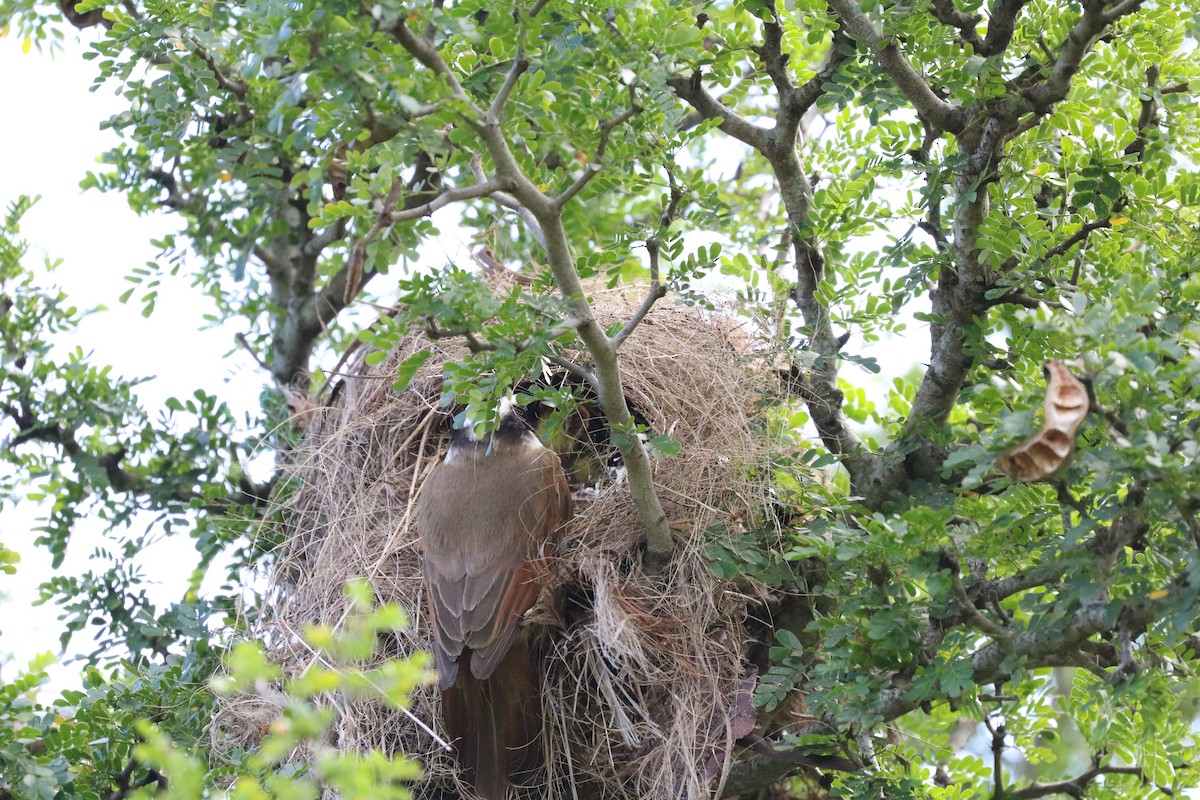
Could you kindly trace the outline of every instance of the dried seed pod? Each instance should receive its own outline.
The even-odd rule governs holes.
[[[1044,369],[1048,382],[1044,404],[1044,419],[1042,429],[1019,444],[1004,451],[996,460],[997,466],[1013,480],[1019,482],[1028,482],[1046,479],[1061,469],[1069,460],[1075,449],[1076,430],[1088,413],[1089,403],[1087,388],[1060,362],[1052,360],[1046,362]]]

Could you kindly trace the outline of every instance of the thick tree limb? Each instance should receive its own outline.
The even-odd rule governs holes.
[[[732,765],[720,796],[731,797],[749,794],[804,770],[815,771],[857,772],[863,770],[863,765],[839,756],[809,754],[797,749],[777,749],[768,741],[756,737],[751,747],[753,753],[740,756]]]
[[[960,39],[977,53],[983,48],[983,41],[978,35],[976,28],[982,20],[982,16],[978,14],[967,14],[958,10],[953,0],[934,0],[931,4],[931,12],[938,21],[945,25],[956,28],[959,32]]]
[[[766,4],[773,20],[764,24],[764,45],[754,48],[775,88],[777,96],[781,97],[788,94],[794,86],[787,68],[788,56],[782,50],[783,26],[779,18],[775,2],[771,0]]]
[[[851,36],[868,46],[880,66],[912,104],[919,114],[943,132],[958,133],[964,129],[968,119],[965,109],[951,105],[937,96],[925,80],[912,66],[903,55],[895,38],[883,36],[880,24],[861,10],[857,0],[829,0],[829,5]]]
[[[1125,0],[1111,6],[1097,0],[1083,4],[1083,13],[1060,47],[1057,58],[1052,65],[1050,73],[1044,81],[1024,90],[1023,95],[1034,111],[1040,114],[1046,114],[1053,105],[1066,97],[1072,79],[1079,69],[1086,54],[1108,26],[1121,17],[1137,11],[1143,0]],[[846,3],[850,0],[838,0]]]
[[[983,19],[980,15],[963,13],[957,9],[952,0],[934,0],[931,11],[936,18],[945,25],[956,28],[963,43],[970,46],[975,54],[985,57],[989,57],[1001,54],[1008,46],[1015,31],[1016,21],[1020,11],[1030,0],[997,0],[988,19],[986,38],[979,38],[976,28]]]
[[[988,30],[982,46],[976,49],[977,54],[986,57],[1000,55],[1007,49],[1015,32],[1017,18],[1020,12],[1030,0],[996,0],[988,21]]]
[[[668,83],[676,94],[695,109],[705,119],[721,119],[719,130],[759,151],[768,146],[769,131],[747,121],[732,109],[717,101],[703,86],[701,73],[697,71],[687,78],[679,76],[668,79]]]

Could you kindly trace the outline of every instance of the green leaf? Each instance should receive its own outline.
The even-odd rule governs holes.
[[[399,393],[406,391],[420,369],[429,359],[433,354],[433,349],[425,349],[416,352],[403,360],[397,367],[397,378],[393,385],[393,390]]]

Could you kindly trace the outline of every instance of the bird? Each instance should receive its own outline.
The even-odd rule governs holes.
[[[527,631],[522,630],[522,617],[537,601],[548,556],[572,514],[571,493],[559,456],[543,444],[521,410],[508,397],[500,402],[496,431],[479,435],[469,419],[453,432],[447,453],[423,483],[417,503],[417,527],[423,547],[422,573],[432,625],[432,645],[446,731],[453,741],[457,759],[480,800],[504,800],[510,780],[531,771],[540,763],[541,698],[539,673],[531,657]]]

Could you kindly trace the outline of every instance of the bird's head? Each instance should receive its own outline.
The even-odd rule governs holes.
[[[502,398],[496,406],[497,423],[493,431],[481,434],[479,421],[464,413],[457,421],[458,425],[452,433],[450,451],[447,455],[447,460],[466,450],[488,452],[498,449],[506,449],[521,446],[542,446],[533,427],[535,422],[530,406],[520,406],[510,393]]]

